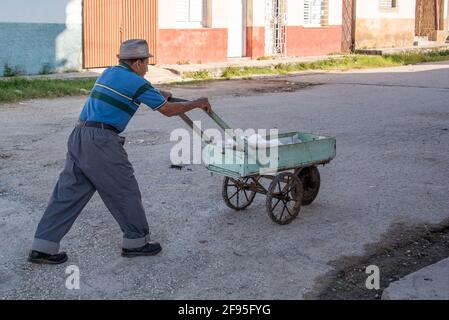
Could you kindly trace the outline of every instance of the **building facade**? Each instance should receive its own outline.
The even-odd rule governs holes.
[[[82,0],[41,0],[37,1],[27,0],[2,0],[0,14],[0,75],[11,73],[38,74],[58,71],[77,70],[81,69],[82,65]]]
[[[155,57],[149,63],[156,64],[174,64],[220,62],[235,58],[255,59],[266,56],[299,56],[322,55],[357,49],[410,46],[417,42],[424,41],[443,43],[448,35],[448,0],[39,0],[3,0],[0,15],[0,76],[20,73],[31,74],[71,71],[110,66],[117,62],[116,54],[121,42],[131,38],[146,38]]]
[[[360,49],[371,48],[412,46],[415,42],[426,41],[441,43],[445,41],[448,34],[448,0],[358,0],[354,2],[355,18],[355,48]]]
[[[341,51],[342,0],[134,0],[2,0],[2,9],[0,13],[0,39],[4,45],[0,47],[0,76],[7,70],[20,73],[33,74],[101,67],[116,64],[116,54],[121,41],[136,37],[147,39],[155,56],[151,64],[200,63],[225,61],[231,58],[247,57],[253,59],[265,56],[283,55],[290,56],[322,55]]]
[[[159,29],[157,45],[158,63],[203,62],[225,61],[229,58],[248,57],[254,59],[264,56],[283,55],[290,56],[319,55],[340,52],[341,48],[342,0],[199,0],[167,0],[159,2]]]

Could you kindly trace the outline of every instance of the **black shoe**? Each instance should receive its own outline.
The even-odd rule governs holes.
[[[47,254],[32,250],[29,255],[28,260],[30,262],[38,264],[48,264],[55,265],[65,263],[68,259],[67,253],[63,252],[53,255]]]
[[[144,246],[139,248],[131,249],[127,249],[123,248],[122,251],[121,255],[124,257],[129,257],[146,256],[150,256],[158,254],[162,249],[162,248],[159,243],[155,242],[149,242]]]

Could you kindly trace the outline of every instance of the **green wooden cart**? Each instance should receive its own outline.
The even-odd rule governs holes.
[[[320,174],[317,167],[329,163],[336,155],[336,139],[308,133],[294,132],[279,134],[276,138],[278,143],[276,147],[277,154],[275,167],[270,163],[259,161],[257,153],[251,152],[247,137],[240,136],[234,137],[235,145],[229,147],[215,142],[210,139],[197,127],[186,114],[180,116],[185,123],[203,138],[206,143],[204,160],[208,170],[224,176],[222,191],[223,198],[227,206],[237,211],[242,210],[251,205],[257,193],[266,195],[266,207],[268,214],[273,221],[282,225],[292,222],[298,215],[302,206],[306,206],[312,203],[317,196],[320,188]],[[208,114],[217,124],[223,130],[231,129],[215,112]],[[269,187],[265,188],[261,183],[261,179],[271,179]],[[269,147],[265,155],[272,154]],[[186,101],[179,99],[172,99],[172,101]],[[267,141],[271,141],[269,137],[265,137]]]

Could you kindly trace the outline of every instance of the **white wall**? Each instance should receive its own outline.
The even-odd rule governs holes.
[[[228,19],[229,5],[228,1],[218,0],[211,0],[212,10],[212,18],[211,16],[212,26],[210,27],[217,28],[227,28],[228,26]]]
[[[303,25],[304,17],[304,1],[302,0],[288,0],[287,4],[288,12],[287,20],[287,24],[291,26],[299,26]]]
[[[304,24],[304,0],[288,0],[288,25],[293,26],[300,26]],[[342,0],[329,0],[329,25],[342,25]],[[374,1],[376,0],[369,0]]]
[[[68,23],[77,24],[81,24],[82,20],[81,13],[81,0],[1,0],[0,22],[17,23],[56,23],[63,24]]]
[[[266,8],[265,1],[267,0],[253,0],[253,4],[252,13],[253,17],[252,26],[257,27],[264,27],[265,25],[265,18]]]
[[[176,28],[176,0],[164,0],[162,1],[158,1],[158,24],[160,29],[171,29]]]
[[[159,16],[158,21],[160,29],[175,29],[180,27],[176,22],[176,0],[161,0],[159,3]],[[224,0],[209,0],[208,2],[211,7],[210,11],[212,15],[211,20],[211,24],[207,27],[218,28],[227,28],[228,12],[230,10],[228,1]],[[303,25],[304,7],[304,0],[287,0],[288,16],[288,25],[295,26]],[[266,22],[265,18],[266,10],[266,0],[252,0],[252,8],[248,6],[248,10],[252,10],[252,25],[256,27],[264,27]],[[329,25],[341,25],[342,21],[342,0],[329,0]],[[374,2],[378,0],[369,0],[368,1]],[[358,0],[362,2],[366,0]]]
[[[398,5],[396,9],[386,10],[381,10],[379,6],[379,0],[357,0],[356,13],[357,19],[371,19],[386,18],[409,19],[415,19],[415,14],[416,0],[397,0]]]
[[[179,29],[190,28],[187,26],[180,26],[176,21],[176,0],[160,0],[158,3],[159,8],[158,13],[158,19],[159,29]],[[228,1],[224,0],[207,0],[207,5],[210,6],[209,10],[206,6],[206,12],[210,12],[212,16],[211,19],[212,24],[207,27],[216,28],[227,28],[228,10]]]
[[[0,0],[0,36],[8,45],[0,46],[0,76],[2,73],[1,66],[7,65],[18,68],[25,73],[30,74],[40,73],[46,70],[51,72],[56,71],[77,70],[81,68],[82,58],[82,0]]]
[[[342,14],[343,16],[342,9],[342,5],[343,1],[341,0],[329,0],[329,25],[341,25],[342,23]]]

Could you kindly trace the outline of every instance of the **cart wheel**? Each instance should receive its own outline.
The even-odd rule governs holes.
[[[254,178],[250,177],[237,180],[229,177],[224,177],[223,184],[222,195],[225,202],[228,207],[237,211],[243,210],[249,206],[253,201],[255,197],[256,192],[250,189],[250,186],[253,182],[255,185],[256,180]]]
[[[283,225],[288,224],[294,220],[300,211],[303,198],[303,187],[300,179],[295,174],[288,172],[284,172],[275,177],[269,186],[266,201],[267,210],[270,217],[276,223]]]
[[[302,169],[298,174],[298,176],[302,183],[303,184],[304,192],[302,205],[308,206],[314,201],[318,194],[320,187],[320,174],[318,168],[315,166],[311,166]]]

